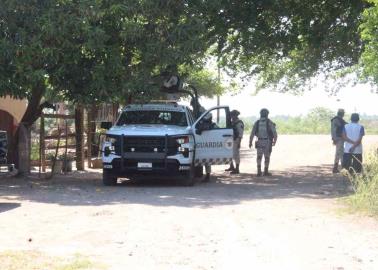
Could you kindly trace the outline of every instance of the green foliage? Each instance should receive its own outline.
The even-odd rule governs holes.
[[[30,158],[32,160],[39,160],[40,156],[40,146],[39,141],[32,141],[31,145],[31,149]]]
[[[363,9],[368,5],[363,0],[351,1],[333,0],[325,1],[311,0],[307,1],[291,0],[208,1],[104,0],[57,0],[53,1],[21,0],[2,0],[0,11],[0,96],[9,94],[17,97],[28,98],[41,96],[83,103],[106,101],[126,101],[131,95],[139,98],[155,96],[159,85],[154,78],[169,67],[172,72],[183,73],[188,82],[196,84],[203,94],[211,96],[231,88],[218,84],[215,74],[204,69],[209,52],[229,74],[235,75],[242,71],[246,76],[258,74],[258,89],[272,86],[282,91],[300,91],[307,86],[310,78],[322,72],[330,73],[352,66],[357,62],[363,47],[357,30]],[[366,10],[363,37],[372,44],[367,47],[365,58],[373,64],[365,70],[370,74],[377,74],[373,67],[376,50],[374,46],[375,34],[374,8]],[[370,1],[374,6],[377,1]]]
[[[208,70],[204,69],[197,70],[193,69],[189,69],[184,73],[182,74],[187,74],[187,77],[183,77],[184,80],[189,84],[194,85],[197,89],[199,93],[197,93],[201,96],[213,97],[215,95],[220,95],[225,92],[225,86],[221,84],[222,83],[218,81],[217,75]]]
[[[330,120],[335,116],[335,112],[326,108],[320,107],[311,110],[308,114],[301,116],[297,116],[293,117],[289,116],[278,116],[270,118],[276,123],[277,132],[280,134],[330,134],[331,130],[331,124]],[[366,134],[370,135],[374,134],[378,134],[378,116],[367,116],[361,115],[361,124],[364,125]],[[245,129],[250,132],[252,128],[253,123],[258,119],[254,117],[252,118],[244,118],[243,120],[245,124]],[[350,118],[348,115],[344,118],[347,120]]]
[[[365,159],[367,160],[364,165],[364,170],[363,174],[353,176],[349,175],[352,186],[355,193],[348,198],[347,201],[352,209],[352,210],[365,212],[373,215],[378,216],[378,158],[377,153],[372,153]]]
[[[200,1],[193,1],[192,5],[196,5],[205,15],[205,19],[213,37],[217,40],[218,45],[213,52],[220,58],[222,65],[229,68],[229,72],[233,74],[241,71],[249,75],[258,75],[257,88],[273,87],[284,92],[290,90],[297,92],[307,87],[311,77],[324,73],[329,74],[341,69],[352,66],[357,63],[362,49],[362,44],[357,30],[359,25],[362,11],[367,4],[362,0],[353,1],[333,0],[326,1],[312,0],[305,1],[293,0],[282,0],[252,1],[220,1],[211,3]]]
[[[68,0],[47,1],[5,0],[1,3],[0,16],[0,96],[9,94],[21,98],[35,96],[35,87],[41,89],[43,96],[86,103],[124,99],[130,95],[139,94],[147,95],[157,90],[157,86],[148,83],[151,79],[169,66],[173,66],[176,71],[182,66],[195,69],[198,76],[192,75],[192,80],[197,77],[203,85],[212,86],[214,93],[221,91],[219,84],[213,85],[214,78],[204,78],[208,74],[203,70],[205,53],[209,46],[206,34],[208,30],[200,18],[194,14],[184,1],[126,1],[116,0],[112,1]]]
[[[361,65],[363,70],[362,74],[364,78],[369,79],[376,84],[378,83],[378,0],[369,0],[368,2],[373,5],[369,8],[365,9],[363,13],[363,22],[360,28],[361,33],[361,37],[365,44],[361,59]]]

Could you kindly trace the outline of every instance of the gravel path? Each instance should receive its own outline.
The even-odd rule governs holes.
[[[66,176],[59,176],[48,182],[35,178],[27,179],[0,179],[0,252],[6,250],[36,250],[50,255],[69,256],[78,252],[104,265],[106,269],[264,269],[378,269],[378,222],[372,218],[346,214],[342,211],[343,205],[340,201],[347,193],[342,177],[330,174],[333,149],[328,136],[281,136],[272,156],[273,177],[255,178],[255,152],[246,148],[247,139],[244,139],[242,173],[234,178],[223,172],[224,167],[214,168],[214,175],[210,183],[200,183],[193,187],[179,187],[170,182],[124,183],[115,187],[102,187],[99,172],[76,173]],[[364,142],[370,149],[378,146],[378,136],[368,136]]]

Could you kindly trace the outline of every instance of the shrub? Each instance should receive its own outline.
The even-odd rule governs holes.
[[[364,172],[359,175],[349,176],[351,183],[355,193],[348,198],[348,202],[354,211],[359,211],[366,212],[372,215],[378,216],[378,154],[374,153],[369,155],[366,159],[364,166]]]

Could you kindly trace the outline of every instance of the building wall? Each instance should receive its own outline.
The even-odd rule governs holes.
[[[4,97],[6,98],[0,98],[0,109],[9,113],[14,117],[17,123],[19,123],[26,110],[27,106],[27,104],[26,100],[23,100],[13,99],[9,97]]]
[[[23,100],[13,99],[9,97],[4,98],[0,98],[0,130],[4,130],[7,131],[8,143],[8,162],[12,163],[16,163],[16,153],[14,153],[11,150],[13,147],[15,131],[24,114],[26,110],[27,106],[27,101]]]

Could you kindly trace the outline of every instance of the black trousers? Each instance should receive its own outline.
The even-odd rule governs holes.
[[[351,173],[357,172],[355,173],[361,173],[362,171],[362,154],[356,154],[348,153],[344,153],[343,156],[343,162],[342,167],[346,169]]]

